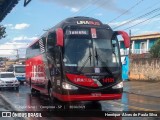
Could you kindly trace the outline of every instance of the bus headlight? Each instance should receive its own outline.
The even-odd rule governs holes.
[[[111,88],[115,89],[118,89],[123,88],[123,82],[121,82],[116,85]]]
[[[77,90],[78,88],[65,82],[63,82],[62,85],[63,89],[72,90]]]

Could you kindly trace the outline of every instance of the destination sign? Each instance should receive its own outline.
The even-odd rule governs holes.
[[[66,35],[89,35],[89,31],[87,30],[67,30],[66,33]]]

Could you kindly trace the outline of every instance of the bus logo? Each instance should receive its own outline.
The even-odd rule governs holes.
[[[85,24],[91,25],[95,25],[99,26],[101,24],[99,22],[93,21],[77,21],[77,24],[83,24],[87,25]]]

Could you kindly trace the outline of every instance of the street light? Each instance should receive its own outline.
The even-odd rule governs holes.
[[[24,0],[24,7],[26,7],[29,3],[30,2],[32,1],[30,0]]]

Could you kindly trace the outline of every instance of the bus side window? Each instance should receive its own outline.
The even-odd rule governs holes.
[[[118,53],[119,55],[118,50],[118,45],[117,41],[118,41],[116,37],[114,37],[111,42],[112,46],[112,61],[113,63],[117,63],[118,61]]]
[[[113,53],[117,54],[118,50],[118,46],[116,40],[116,38],[113,38],[111,42],[112,46]]]
[[[37,42],[33,44],[31,48],[32,50],[32,52],[30,53],[32,56],[36,56],[40,54],[40,48],[38,40]]]
[[[49,48],[54,45],[52,43],[53,40],[52,33],[48,32],[48,34],[42,37],[41,40],[43,42],[39,43],[42,44],[40,45],[44,47],[44,51],[47,52],[48,52]]]
[[[48,35],[47,41],[46,52],[49,54],[47,54],[50,59],[48,62],[51,64],[52,63],[51,67],[53,64],[54,68],[53,66],[52,69],[51,75],[59,75],[60,73],[60,53],[59,46],[56,46],[56,33],[54,32],[50,32]]]
[[[49,51],[53,49],[56,45],[56,33],[54,31],[53,33],[49,33],[47,41],[47,52],[49,49]]]
[[[57,52],[56,54],[57,50],[55,49],[57,49],[56,42],[56,35],[54,31],[53,33],[49,33],[47,43],[47,52],[51,55],[54,60],[54,62],[57,56],[56,57]]]
[[[57,65],[60,64],[60,50],[58,46],[56,46],[55,51],[55,55],[56,59],[55,60],[57,61],[55,61]]]
[[[59,65],[57,64],[60,64],[60,51],[58,46],[56,46],[56,34],[57,33],[53,32],[48,34],[47,45],[47,52],[51,55],[53,59],[55,64],[56,64],[57,68]]]

